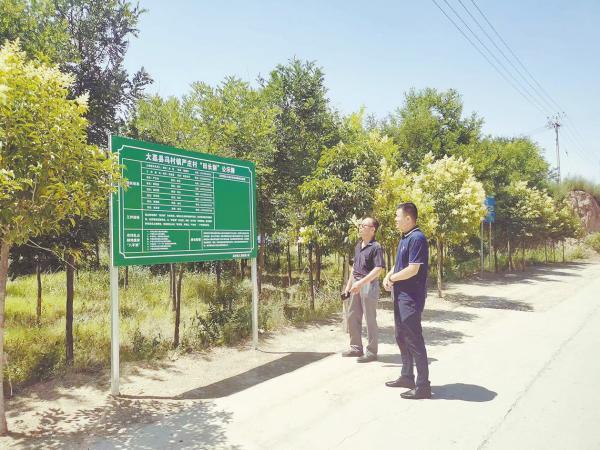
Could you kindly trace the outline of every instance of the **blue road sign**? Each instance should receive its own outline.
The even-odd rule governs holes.
[[[484,203],[485,207],[486,205],[487,212],[486,216],[484,220],[487,223],[494,223],[496,218],[496,201],[494,197],[486,197]]]

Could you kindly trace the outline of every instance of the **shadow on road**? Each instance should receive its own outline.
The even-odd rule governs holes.
[[[67,414],[59,408],[49,408],[43,415],[40,426],[31,433],[10,433],[11,446],[28,449],[87,448],[132,448],[141,449],[170,448],[189,448],[206,449],[219,448],[228,443],[223,425],[231,421],[231,413],[216,410],[211,403],[203,403],[185,404],[181,402],[145,401],[122,398],[112,398],[100,407]],[[71,422],[84,425],[72,430],[67,429]],[[103,438],[108,441],[101,444],[92,442]],[[145,426],[143,434],[137,432],[141,426]]]
[[[449,302],[473,308],[502,309],[507,310],[531,312],[535,310],[530,304],[523,302],[514,300],[510,300],[501,297],[485,296],[472,296],[464,294],[458,294],[446,293],[443,298]]]
[[[127,395],[122,395],[121,398],[136,399],[181,400],[189,400],[212,399],[224,397],[231,395],[244,390],[261,383],[298,369],[309,364],[313,363],[333,354],[333,352],[291,352],[278,359],[262,365],[242,373],[211,384],[193,389],[176,396],[165,397],[161,396]]]
[[[463,342],[463,338],[468,336],[463,333],[458,331],[444,329],[439,327],[423,326],[423,335],[427,346],[434,346],[454,344]],[[393,326],[379,327],[379,342],[396,345],[395,330]]]
[[[529,266],[525,272],[520,271],[493,273],[486,272],[483,276],[477,275],[463,281],[469,284],[490,286],[491,285],[505,285],[517,282],[526,283],[530,283],[535,280],[548,280],[547,276],[568,277],[579,277],[582,275],[577,272],[569,272],[560,269],[570,269],[581,270],[594,264],[592,262],[579,262],[551,263],[544,265]]]
[[[439,400],[455,400],[471,402],[485,402],[493,400],[497,395],[497,393],[481,386],[470,384],[455,383],[439,386],[432,386],[432,399]]]

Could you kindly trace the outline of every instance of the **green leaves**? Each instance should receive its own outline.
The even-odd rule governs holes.
[[[18,243],[26,241],[30,237],[58,229],[64,220],[71,221],[79,217],[97,215],[105,203],[111,188],[109,179],[111,175],[118,181],[119,175],[113,161],[100,152],[97,147],[86,144],[87,122],[83,116],[86,110],[86,98],[82,97],[71,100],[67,97],[74,77],[62,73],[56,68],[29,61],[17,43],[7,43],[0,50],[0,85],[6,86],[4,102],[0,104],[0,201],[0,230],[3,239]]]

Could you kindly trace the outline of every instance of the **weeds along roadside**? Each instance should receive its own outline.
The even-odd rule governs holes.
[[[78,273],[75,285],[74,320],[73,325],[75,360],[72,368],[67,368],[65,358],[65,276],[63,272],[42,274],[43,294],[41,324],[36,324],[36,305],[37,281],[35,275],[23,276],[8,284],[5,349],[8,359],[8,367],[5,373],[7,393],[38,381],[48,380],[64,374],[67,370],[83,373],[96,373],[110,365],[109,275],[103,271],[82,271]],[[120,288],[121,361],[154,361],[165,357],[171,352],[187,352],[204,351],[216,345],[239,345],[247,341],[251,334],[251,284],[249,279],[223,276],[219,288],[214,274],[187,272],[182,287],[180,346],[173,350],[174,315],[169,289],[169,275],[153,275],[147,267],[130,267],[128,288]],[[290,288],[264,282],[259,305],[259,325],[262,332],[273,331],[283,328],[329,317],[341,310],[338,268],[325,266],[322,286],[316,294],[315,311],[310,310],[308,284],[302,277]]]

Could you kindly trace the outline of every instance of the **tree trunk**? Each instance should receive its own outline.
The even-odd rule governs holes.
[[[124,287],[127,288],[129,284],[129,266],[125,266],[124,284]]]
[[[391,250],[389,249],[386,250],[387,262],[387,268],[388,272],[390,270],[392,266],[391,259]]]
[[[441,240],[440,239],[436,239],[437,247],[437,281],[438,297],[442,299],[442,252],[443,244]]]
[[[522,272],[525,272],[526,268],[525,261],[525,243],[523,238],[522,243]]]
[[[310,306],[311,310],[315,311],[315,298],[313,274],[312,245],[308,244],[308,266],[309,278],[310,300]]]
[[[548,263],[547,246],[547,241],[544,241],[544,249],[545,257],[545,261],[546,265]]]
[[[241,281],[242,280],[243,280],[245,276],[247,261],[246,259],[242,259],[240,262]]]
[[[179,344],[179,334],[180,322],[181,302],[181,298],[182,282],[184,271],[184,265],[185,264],[181,263],[175,293],[176,291],[176,298],[175,323],[174,338],[173,347],[177,348]]]
[[[221,262],[219,261],[217,261],[215,265],[216,282],[217,288],[220,288],[221,286],[221,279],[222,269]]]
[[[172,311],[176,311],[176,301],[177,303],[176,294],[176,272],[175,265],[171,263],[170,266],[170,280],[169,278],[170,286],[170,291],[172,307]]]
[[[67,252],[66,259],[66,334],[66,365],[73,365],[74,358],[73,341],[73,313],[74,289],[75,257],[71,254]]]
[[[4,325],[5,307],[6,291],[8,272],[8,264],[10,245],[11,244],[2,239],[0,242],[0,374],[4,374]],[[8,432],[8,430],[5,413],[4,394],[3,376],[0,376],[0,435],[5,436]]]
[[[494,246],[494,269],[495,273],[498,273],[498,251],[497,246]]]
[[[341,285],[343,290],[347,281],[346,274],[347,273],[346,254],[342,255],[342,268],[341,272],[342,278],[342,283]]]
[[[553,262],[556,263],[556,246],[554,240],[552,243]]]
[[[38,257],[36,264],[37,291],[37,295],[36,316],[36,321],[38,328],[41,324],[41,320],[42,300],[42,291],[41,268],[41,262]]]
[[[100,267],[100,250],[99,241],[100,240],[96,239],[94,245],[95,243],[95,265],[96,269],[99,269]]]
[[[512,250],[510,242],[510,239],[507,239],[507,244],[508,262],[508,266],[509,272],[512,272],[514,269],[514,265],[512,257]]]
[[[298,271],[300,271],[302,266],[302,256],[301,245],[299,242],[297,245],[297,258],[298,266],[297,264]]]
[[[564,264],[565,260],[565,244],[563,239],[562,244],[562,261]]]
[[[279,242],[277,245],[276,256],[277,254],[277,272],[280,273],[281,271],[281,250]]]
[[[288,287],[291,287],[292,283],[292,276],[291,259],[290,244],[288,240],[287,245],[287,267],[288,283]]]
[[[319,290],[321,285],[321,267],[322,259],[321,248],[317,243],[315,246],[316,278],[316,284],[317,290]]]
[[[441,262],[441,277],[443,278],[445,275],[444,266],[445,254],[443,242],[440,245],[439,249],[439,253]]]

